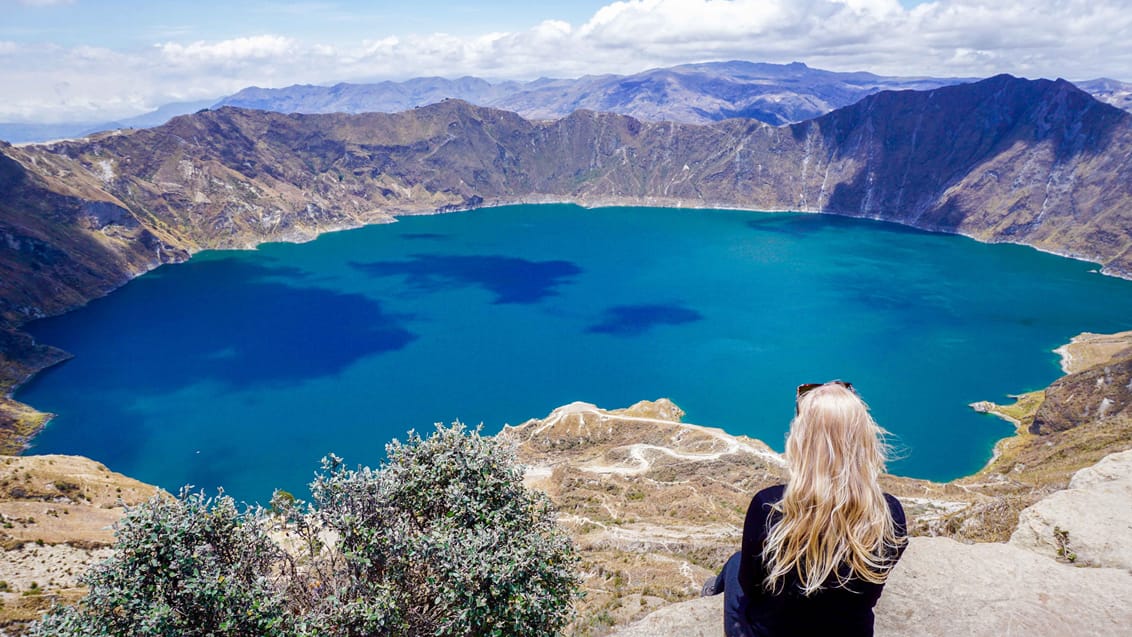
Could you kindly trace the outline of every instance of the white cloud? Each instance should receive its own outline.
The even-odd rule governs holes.
[[[0,85],[7,88],[0,106],[0,121],[122,117],[172,101],[211,98],[246,87],[398,79],[424,75],[458,76],[468,74],[497,78],[571,77],[591,73],[631,73],[651,67],[706,60],[735,59],[784,63],[796,60],[830,70],[864,70],[893,75],[986,76],[1004,72],[1031,77],[1083,79],[1106,76],[1132,81],[1132,16],[1124,0],[1032,0],[1028,1],[936,0],[907,10],[896,0],[623,0],[606,5],[581,25],[551,19],[521,31],[464,36],[445,34],[377,33],[367,42],[309,42],[297,34],[264,34],[219,41],[166,41],[141,52],[0,42]]]
[[[209,43],[200,40],[187,45],[171,42],[158,45],[159,50],[166,61],[176,64],[191,64],[198,63],[213,64],[217,63],[226,64],[248,61],[262,61],[283,59],[298,52],[296,42],[289,38],[273,35],[259,35]]]

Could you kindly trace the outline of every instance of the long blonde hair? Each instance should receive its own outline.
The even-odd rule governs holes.
[[[884,583],[891,567],[887,555],[905,539],[897,537],[894,521],[877,478],[884,472],[887,449],[882,437],[887,433],[872,418],[865,403],[844,383],[830,382],[800,395],[784,453],[791,474],[782,499],[774,508],[782,517],[769,532],[762,550],[767,574],[764,584],[768,591],[779,591],[787,574],[796,572],[804,596],[821,589],[832,574],[840,587],[852,576],[871,583]]]

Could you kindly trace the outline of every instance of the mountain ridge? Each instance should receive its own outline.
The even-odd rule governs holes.
[[[42,142],[87,136],[100,131],[158,126],[179,115],[227,105],[282,112],[322,113],[396,112],[427,105],[450,97],[481,105],[517,112],[529,119],[558,119],[580,109],[615,112],[647,121],[674,121],[686,123],[705,123],[730,118],[750,118],[776,125],[799,122],[827,113],[882,90],[923,89],[976,81],[980,78],[939,78],[924,76],[881,76],[867,71],[839,72],[809,67],[803,63],[777,64],[732,60],[659,67],[628,75],[605,74],[566,78],[541,78],[530,81],[489,81],[472,75],[453,79],[433,76],[371,83],[340,82],[332,85],[297,84],[279,88],[248,87],[220,99],[164,104],[155,111],[117,121],[44,124],[0,122],[0,138],[19,143]],[[1103,77],[1074,83],[1100,100],[1126,110],[1132,109],[1132,85]]]
[[[699,124],[731,117],[752,117],[775,125],[807,119],[849,104],[870,93],[884,89],[927,88],[976,79],[882,76],[866,72],[837,72],[811,68],[802,63],[776,64],[732,60],[656,68],[629,75],[602,74],[570,78],[541,78],[531,81],[490,81],[470,75],[458,78],[418,77],[396,82],[356,83],[341,82],[331,85],[297,84],[280,88],[249,87],[216,100],[165,104],[153,112],[117,121],[46,124],[0,123],[0,138],[19,143],[51,141],[85,136],[101,131],[162,125],[174,116],[227,105],[280,112],[324,113],[399,112],[450,98],[463,99],[475,104],[519,112],[528,119],[558,119],[578,109],[618,112],[651,121],[668,120]],[[1098,85],[1102,95],[1110,84]]]
[[[811,68],[802,63],[772,64],[733,60],[656,68],[629,75],[604,74],[568,79],[542,78],[528,82],[507,81],[494,83],[470,76],[452,80],[441,78],[414,78],[400,83],[354,84],[341,83],[328,87],[297,85],[276,89],[248,88],[222,99],[214,105],[311,114],[338,112],[395,112],[425,105],[447,98],[462,99],[474,104],[513,111],[530,120],[559,119],[577,110],[614,112],[646,121],[670,121],[701,124],[731,118],[750,118],[774,125],[803,121],[856,102],[864,96],[885,89],[912,88],[926,89],[971,80],[967,78],[939,78],[881,76],[865,72],[844,73]]]

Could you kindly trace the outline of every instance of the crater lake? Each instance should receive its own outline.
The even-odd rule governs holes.
[[[758,438],[781,451],[798,383],[850,380],[893,436],[899,457],[888,468],[896,474],[942,481],[975,472],[989,460],[994,442],[1012,433],[1012,426],[967,405],[1044,387],[1061,374],[1055,349],[1082,331],[1111,332],[1132,328],[1132,282],[1097,274],[1096,266],[1012,245],[994,245],[877,222],[814,214],[651,208],[585,208],[554,204],[484,208],[332,233],[306,244],[266,244],[253,251],[210,251],[141,276],[108,296],[62,316],[37,321],[27,328],[40,342],[66,349],[75,357],[36,376],[16,393],[17,399],[58,415],[32,442],[31,453],[84,454],[120,472],[175,492],[185,484],[265,504],[276,487],[303,495],[323,455],[334,452],[351,464],[379,465],[387,442],[413,429],[427,434],[436,422],[462,421],[493,433],[576,400],[616,409],[644,399],[670,398],[687,412],[686,421]]]

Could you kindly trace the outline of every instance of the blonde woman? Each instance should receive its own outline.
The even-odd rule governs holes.
[[[789,483],[766,488],[755,495],[747,511],[741,551],[730,558],[719,576],[704,583],[705,596],[725,592],[725,633],[729,636],[872,636],[873,610],[891,570],[900,557],[906,542],[905,516],[899,501],[882,491],[877,480],[884,470],[886,447],[882,440],[884,432],[871,417],[867,406],[847,382],[800,385],[785,454],[790,472]]]

